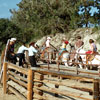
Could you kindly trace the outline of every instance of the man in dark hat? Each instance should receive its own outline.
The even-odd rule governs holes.
[[[36,61],[35,54],[36,53],[38,52],[35,47],[35,42],[31,42],[29,45],[29,50],[28,48],[29,56],[29,60],[32,67],[37,67]]]

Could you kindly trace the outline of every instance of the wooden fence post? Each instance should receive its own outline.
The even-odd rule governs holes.
[[[36,88],[42,87],[43,86],[43,82],[42,82],[44,79],[44,75],[40,73],[36,72],[34,72],[34,80],[37,80],[39,81],[37,82],[34,81],[33,92],[34,92],[33,99],[41,100],[45,100],[43,98],[43,91]]]
[[[99,81],[94,79],[93,88],[93,100],[99,100]]]
[[[6,94],[7,88],[7,64],[8,63],[4,62],[3,67],[3,93]]]
[[[29,69],[28,72],[28,84],[27,88],[28,92],[27,95],[27,100],[32,100],[33,98],[33,88],[32,90],[33,86],[33,73],[31,69]]]

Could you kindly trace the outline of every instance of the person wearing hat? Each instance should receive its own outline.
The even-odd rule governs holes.
[[[7,60],[12,62],[12,63],[16,64],[17,61],[16,56],[14,52],[14,47],[16,40],[16,38],[11,38],[9,44],[8,43],[7,54]]]
[[[66,47],[69,42],[66,40],[62,40],[62,44],[60,53],[58,54],[61,55],[63,51],[67,51],[66,48]]]
[[[62,42],[61,51],[59,53],[58,61],[61,57],[61,56],[64,51],[67,51],[66,46],[67,46],[69,42],[67,40],[63,39]]]
[[[47,37],[46,43],[44,44],[46,44],[46,48],[49,48],[50,47],[50,43],[51,37]]]
[[[42,50],[41,58],[44,58],[44,55],[48,48],[50,48],[50,45],[51,37],[47,37],[46,41],[45,42],[45,47],[43,51]]]
[[[23,63],[25,63],[25,56],[24,52],[29,50],[28,49],[27,47],[26,47],[24,42],[21,42],[22,45],[20,46],[17,52],[16,57],[20,58],[19,59],[19,66],[23,66]]]
[[[36,61],[35,54],[36,53],[38,52],[35,47],[35,42],[31,42],[29,45],[28,53],[29,51],[28,56],[29,54],[29,61],[32,67],[37,67]]]

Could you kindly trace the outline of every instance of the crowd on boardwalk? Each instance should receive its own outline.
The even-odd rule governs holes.
[[[17,40],[15,39],[17,38],[11,38],[8,44],[7,50],[7,54],[6,57],[7,55],[7,60],[12,62],[12,63],[16,64],[17,60],[17,56],[19,59],[19,66],[23,66],[23,63],[26,63],[25,59],[25,55],[24,52],[27,51],[28,51],[29,61],[32,67],[36,67],[38,66],[36,62],[35,53],[36,53],[38,52],[37,47],[35,43],[36,42],[32,42],[29,44],[29,48],[28,46],[27,48],[24,42],[21,42],[21,45],[18,50],[16,54],[14,51],[14,46]],[[84,43],[81,38],[81,36],[77,36],[76,41],[74,47],[75,45],[75,49],[71,52],[74,52],[70,55],[70,59],[72,59],[73,61],[76,50],[84,45]],[[87,54],[93,54],[97,52],[97,48],[95,43],[93,39],[90,39],[89,42],[90,46],[90,50],[85,53]],[[65,47],[69,44],[71,44],[65,39],[66,38],[62,39],[62,44],[60,52],[59,50],[59,55],[58,59],[60,59],[63,52],[66,51],[67,51],[67,47]],[[47,37],[47,38],[44,44],[42,44],[46,46],[43,48],[42,56],[41,54],[42,58],[44,55],[44,54],[48,48],[50,48],[51,45],[50,40],[51,42],[51,37]],[[88,55],[87,58],[88,60]]]

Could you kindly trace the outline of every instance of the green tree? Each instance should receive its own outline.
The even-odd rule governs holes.
[[[69,29],[73,27],[71,23],[74,23],[71,21],[73,17],[72,18],[73,13],[75,17],[78,13],[76,12],[77,10],[78,9],[74,6],[77,4],[78,0],[22,0],[18,5],[19,9],[18,11],[12,10],[11,11],[12,15],[13,14],[12,18],[11,18],[13,22],[17,24],[17,26],[19,26],[21,28],[24,35],[23,38],[26,38],[26,40],[28,40],[27,37],[28,39],[27,35],[28,37],[29,35],[29,40],[32,36],[35,37],[38,35],[39,36],[43,36],[43,35],[59,33],[60,31],[60,33],[64,33],[68,31]]]
[[[100,24],[100,0],[81,0],[80,3],[79,10],[80,14],[79,15],[80,19],[78,23],[79,23],[79,26],[83,27],[81,26],[87,27],[91,27],[91,25],[95,25],[93,26],[98,25]],[[97,12],[96,10],[93,14],[93,9],[97,9]]]
[[[7,40],[13,37],[15,37],[19,39],[20,38],[19,33],[20,29],[13,23],[8,19],[2,19],[4,18],[0,19],[0,46],[3,47],[7,42]],[[3,48],[0,48],[0,52],[1,50]]]

